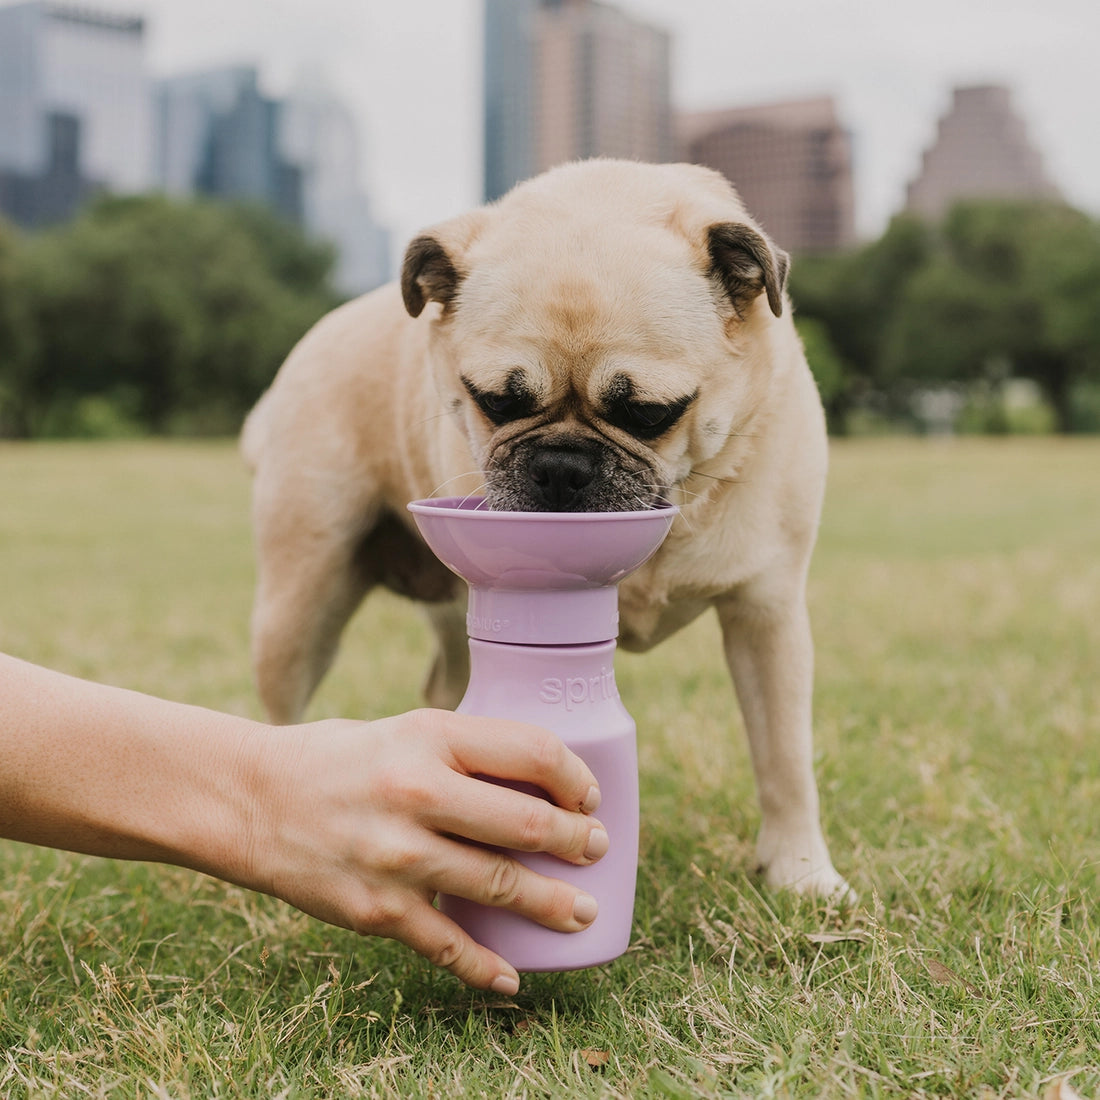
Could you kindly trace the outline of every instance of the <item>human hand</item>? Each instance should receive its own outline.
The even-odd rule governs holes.
[[[509,994],[518,989],[518,974],[505,960],[478,944],[431,904],[437,892],[510,909],[558,931],[579,931],[597,915],[595,899],[567,883],[537,874],[506,855],[477,845],[550,853],[574,864],[591,864],[608,850],[607,832],[591,814],[600,802],[592,772],[553,735],[534,726],[425,709],[369,723],[338,720],[258,730],[262,779],[247,870],[235,878],[334,925],[399,940],[472,986]],[[479,774],[538,785],[557,804],[476,778]]]

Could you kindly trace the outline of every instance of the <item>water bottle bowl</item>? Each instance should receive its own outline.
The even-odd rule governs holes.
[[[536,872],[570,882],[597,898],[598,917],[583,932],[565,933],[548,929],[514,911],[443,895],[439,907],[474,938],[522,971],[572,970],[603,964],[621,955],[629,946],[637,873],[639,808],[635,724],[618,697],[613,665],[618,624],[617,583],[655,553],[677,514],[673,506],[633,513],[506,513],[486,511],[475,498],[415,502],[409,506],[427,543],[440,559],[471,586],[467,621],[472,676],[459,712],[534,723],[549,729],[589,765],[603,794],[598,816],[609,832],[610,850],[597,864],[579,867],[543,853],[508,853]]]

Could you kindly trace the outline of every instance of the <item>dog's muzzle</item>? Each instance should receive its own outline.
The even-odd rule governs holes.
[[[559,439],[551,441],[525,440],[490,464],[486,471],[487,494],[492,508],[498,510],[564,512],[592,512],[637,510],[651,508],[660,494],[651,469],[640,461],[594,439]]]

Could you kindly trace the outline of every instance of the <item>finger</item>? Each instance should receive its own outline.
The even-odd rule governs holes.
[[[466,845],[456,841],[445,841],[435,851],[434,859],[439,861],[426,877],[440,892],[488,906],[507,909],[554,930],[564,932],[576,932],[588,927],[597,915],[596,899],[573,884],[540,874],[503,852]]]
[[[578,865],[588,865],[602,857],[609,849],[609,839],[605,827],[597,818],[558,807],[543,798],[497,783],[452,773],[448,780],[448,796],[438,801],[431,814],[431,823],[435,831],[490,845],[528,852],[544,852]]]
[[[476,943],[465,931],[438,910],[425,903],[416,907],[394,932],[393,936],[436,965],[448,970],[469,986],[508,995],[514,994],[519,989],[519,976],[513,967],[493,952]]]
[[[532,783],[543,790],[560,807],[592,814],[600,803],[599,787],[595,777],[583,760],[567,748],[557,736],[538,726],[498,719],[439,712],[442,716],[444,734],[457,767],[471,775],[482,774],[504,779]]]

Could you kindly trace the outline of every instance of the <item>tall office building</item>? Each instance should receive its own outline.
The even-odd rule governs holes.
[[[921,171],[908,188],[907,208],[929,219],[940,219],[955,201],[971,198],[1059,198],[1059,191],[1044,171],[1040,155],[1029,140],[1024,123],[1013,107],[1009,88],[998,85],[956,87],[950,111],[940,119],[936,139],[924,154]]]
[[[496,199],[517,182],[564,161],[595,156],[615,156],[665,162],[674,156],[670,86],[670,34],[597,0],[485,0],[485,198]]]
[[[278,144],[285,158],[297,166],[301,175],[303,222],[312,236],[334,242],[338,249],[334,282],[343,293],[357,294],[381,285],[390,278],[389,233],[376,221],[361,175],[362,154],[358,124],[347,107],[321,85],[300,86],[285,99]]]
[[[533,20],[539,0],[485,0],[484,12],[483,167],[483,189],[486,200],[490,201],[504,194],[516,183],[533,173],[532,143],[534,135],[533,117],[535,48]]]
[[[38,0],[0,8],[0,212],[30,228],[68,218],[97,187],[126,193],[147,189],[152,183],[152,111],[144,57],[144,24],[143,19]]]
[[[719,170],[733,183],[749,212],[781,247],[796,253],[827,251],[847,246],[854,242],[854,196],[851,135],[840,123],[831,97],[795,101],[682,115],[679,120],[682,155],[686,160]]]
[[[261,94],[256,69],[244,66],[173,77],[160,82],[157,91],[157,175],[160,186],[170,195],[186,196],[196,192],[223,199],[250,199],[268,204],[296,223],[302,220],[301,178],[298,167],[282,156],[278,140],[282,104]]]

